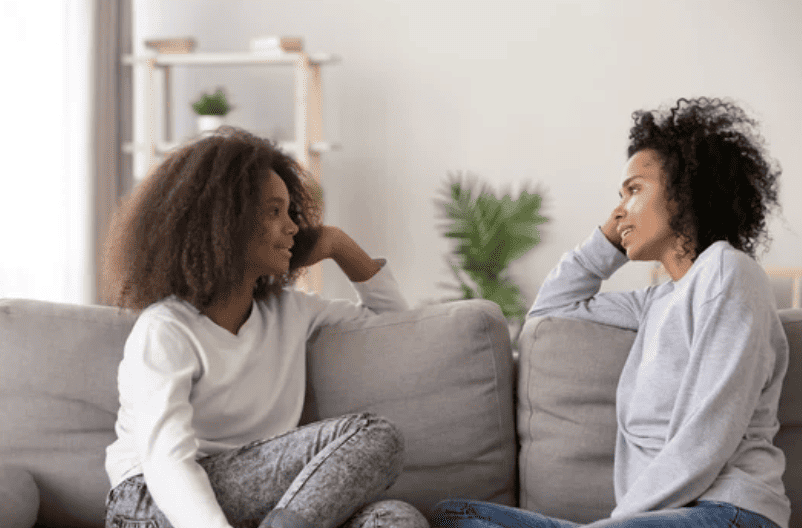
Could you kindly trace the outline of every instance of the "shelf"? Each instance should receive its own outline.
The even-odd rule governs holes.
[[[302,57],[302,53],[235,52],[227,53],[194,53],[170,54],[124,55],[121,60],[123,64],[145,63],[152,60],[156,66],[205,65],[213,66],[218,65],[293,65]],[[312,65],[318,65],[335,63],[340,61],[340,57],[333,54],[316,53],[307,55]]]
[[[341,148],[340,144],[331,142],[320,141],[311,143],[309,147],[310,151],[317,154],[338,150]],[[182,142],[165,142],[161,141],[155,145],[156,154],[163,154],[169,152],[183,144]],[[136,152],[146,152],[149,147],[144,144],[135,144],[131,142],[127,142],[122,145],[122,152],[128,154],[132,154]],[[295,153],[298,147],[296,142],[288,141],[282,141],[277,144],[284,151]]]

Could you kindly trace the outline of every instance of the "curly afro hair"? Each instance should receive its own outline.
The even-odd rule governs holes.
[[[280,277],[260,277],[254,291],[254,299],[265,299],[296,279],[302,273],[299,263],[304,261],[316,240],[320,224],[320,208],[308,189],[308,176],[292,158],[281,152],[273,142],[233,127],[221,127],[218,131],[186,145],[170,154],[131,194],[116,214],[106,241],[103,271],[104,301],[124,308],[141,309],[172,294],[201,309],[208,305],[217,295],[226,293],[244,280],[246,242],[259,230],[261,186],[272,170],[285,182],[290,195],[290,216],[299,227],[288,274]]]
[[[715,241],[724,240],[753,257],[758,246],[768,247],[767,217],[778,205],[778,180],[781,170],[776,162],[768,156],[755,121],[733,102],[716,99],[683,99],[671,108],[651,111],[640,110],[633,113],[634,124],[630,130],[628,152],[629,157],[644,149],[654,149],[662,158],[668,201],[676,206],[670,221],[670,228],[685,241],[684,249],[694,259]]]

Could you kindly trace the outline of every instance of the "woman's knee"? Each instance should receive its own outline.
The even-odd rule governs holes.
[[[435,526],[446,525],[450,519],[456,516],[462,517],[467,516],[476,515],[476,512],[471,509],[471,505],[474,501],[462,499],[446,499],[439,502],[433,507],[431,517]]]

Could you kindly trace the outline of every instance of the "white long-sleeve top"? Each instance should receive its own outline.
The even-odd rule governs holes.
[[[392,311],[408,308],[390,271],[385,266],[368,281],[352,283],[361,301],[360,305],[344,300],[327,301],[316,295],[287,289],[265,301],[254,301],[251,314],[236,335],[217,325],[187,302],[171,297],[150,306],[140,314],[127,340],[118,373],[120,404],[116,425],[117,440],[107,448],[105,465],[112,487],[137,474],[143,474],[153,499],[175,528],[231,528],[216,500],[205,472],[196,461],[199,457],[239,447],[250,442],[287,432],[298,425],[304,402],[306,342],[318,327]]]
[[[599,293],[601,283],[629,260],[597,228],[583,245],[565,255],[543,284],[529,316],[554,315],[589,320],[638,331],[619,379],[616,398],[618,429],[614,463],[615,507],[612,518],[648,511],[681,507],[695,500],[724,501],[766,516],[782,527],[788,527],[791,508],[781,479],[785,466],[784,453],[771,443],[779,427],[777,407],[788,360],[788,345],[766,273],[752,258],[722,240],[705,249],[682,279],[637,291]]]

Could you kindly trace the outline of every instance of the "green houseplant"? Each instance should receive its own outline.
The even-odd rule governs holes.
[[[192,103],[192,107],[197,115],[215,115],[224,116],[232,109],[223,90],[219,87],[212,95],[203,93],[197,102]]]
[[[197,123],[199,133],[209,130],[213,130],[224,124],[224,117],[232,108],[223,90],[219,88],[212,94],[203,93],[198,100],[192,103],[192,108],[198,116]]]
[[[499,199],[486,185],[482,185],[460,173],[450,175],[441,193],[443,198],[435,201],[445,218],[444,235],[456,242],[447,260],[458,284],[445,285],[462,293],[460,299],[483,298],[496,302],[511,325],[520,326],[524,320],[527,309],[524,298],[517,284],[510,278],[508,270],[510,263],[524,255],[540,242],[540,236],[537,226],[548,220],[538,213],[541,205],[541,195],[523,188],[515,200],[508,194]]]

